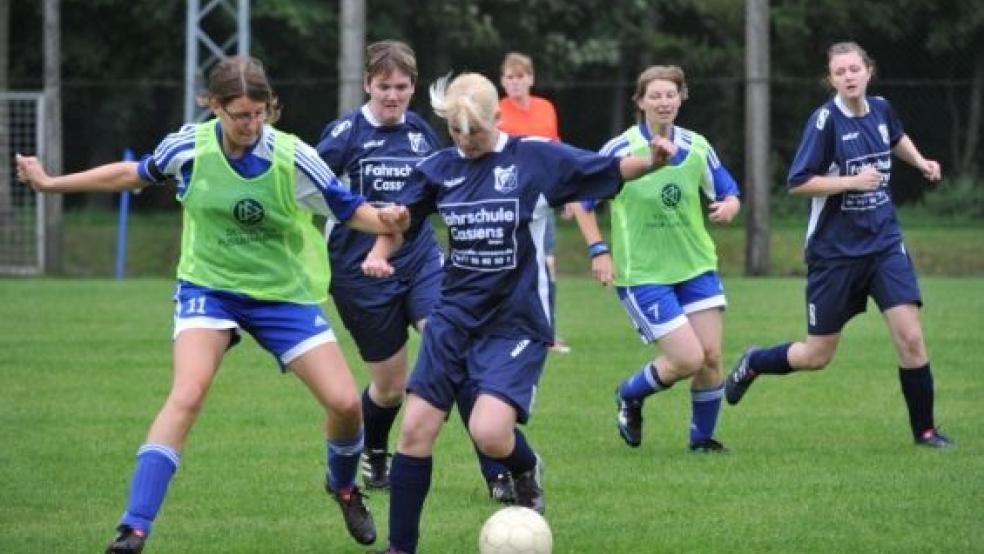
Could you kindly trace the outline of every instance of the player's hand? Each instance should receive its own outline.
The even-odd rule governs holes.
[[[652,164],[654,169],[667,165],[669,161],[677,152],[677,147],[673,142],[666,138],[658,135],[651,140],[650,146],[652,154]]]
[[[725,223],[730,223],[738,213],[740,209],[740,203],[735,196],[729,196],[719,202],[711,202],[709,205],[709,212],[708,217],[711,222],[720,224]]]
[[[377,278],[384,278],[392,276],[395,270],[391,264],[384,258],[375,255],[370,252],[361,265],[361,269],[366,276]]]
[[[852,177],[852,189],[859,191],[874,191],[880,186],[882,178],[881,172],[872,166],[865,166],[860,172]]]
[[[33,156],[24,156],[19,153],[15,155],[16,165],[16,174],[19,181],[29,186],[33,189],[39,192],[44,192],[50,179],[37,158]]]
[[[409,227],[410,221],[410,212],[405,206],[399,205],[394,205],[378,208],[379,218],[382,223],[388,226],[395,232],[403,232]]]
[[[614,278],[613,263],[610,254],[601,254],[592,258],[592,272],[595,278],[604,286],[608,286],[613,282]]]
[[[939,182],[942,178],[941,167],[939,163],[934,160],[925,160],[920,169],[924,177],[932,183]]]

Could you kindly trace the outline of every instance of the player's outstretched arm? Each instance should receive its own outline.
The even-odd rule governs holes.
[[[389,206],[381,208],[376,208],[364,202],[356,210],[346,224],[359,231],[375,234],[394,234],[406,231],[410,223],[410,212],[405,206]]]
[[[588,251],[591,258],[592,274],[602,285],[606,286],[612,283],[614,278],[614,272],[612,260],[608,246],[600,230],[594,211],[585,209],[580,202],[572,202],[566,206],[573,215],[588,247]]]
[[[892,150],[894,154],[907,163],[919,170],[927,180],[933,183],[940,181],[942,177],[940,164],[937,161],[924,158],[908,135],[903,135]]]
[[[118,192],[123,190],[139,188],[145,184],[140,178],[136,162],[117,162],[103,165],[84,171],[55,177],[48,175],[36,157],[16,154],[17,179],[37,191],[45,193],[100,192]]]
[[[372,249],[368,253],[361,266],[362,270],[364,274],[371,277],[382,278],[391,277],[395,270],[392,265],[388,262],[389,257],[401,247],[403,243],[403,234],[384,234],[378,235]]]
[[[623,180],[628,181],[636,179],[650,172],[665,166],[669,161],[677,152],[677,147],[672,141],[661,136],[657,136],[650,142],[651,158],[646,158],[635,156],[628,156],[621,158],[619,168]]]

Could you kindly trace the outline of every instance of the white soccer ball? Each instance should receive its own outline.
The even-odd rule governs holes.
[[[553,540],[551,531],[546,521],[538,512],[526,507],[510,506],[496,512],[484,523],[479,536],[479,554],[548,554],[552,552]]]

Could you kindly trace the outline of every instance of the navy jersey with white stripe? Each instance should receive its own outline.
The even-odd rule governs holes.
[[[544,248],[545,219],[533,219],[533,212],[542,197],[552,206],[586,198],[609,198],[618,193],[622,185],[618,159],[535,138],[514,138],[501,132],[492,152],[476,159],[466,159],[457,147],[444,149],[418,163],[398,202],[411,208],[413,222],[409,235],[413,234],[420,221],[429,213],[438,213],[448,228],[449,253],[440,299],[433,313],[472,333],[513,338],[530,338],[550,343],[553,339],[549,302],[549,287]]]
[[[881,183],[875,191],[849,192],[812,198],[806,243],[806,263],[860,257],[898,247],[902,237],[892,202],[889,184],[892,166],[892,149],[904,135],[902,124],[886,99],[868,96],[865,100],[865,116],[853,116],[837,97],[818,108],[809,118],[797,152],[789,171],[787,182],[789,188],[795,188],[815,176],[847,176],[857,174],[866,167],[873,167],[881,172]]]
[[[429,125],[415,113],[408,111],[398,125],[382,126],[366,105],[327,125],[316,148],[322,158],[335,173],[346,178],[353,191],[367,198],[370,203],[378,206],[390,204],[406,185],[407,178],[418,161],[436,150],[438,143],[437,137]],[[376,240],[376,236],[360,232],[344,226],[334,225],[328,231],[329,254],[332,268],[332,278],[335,283],[366,280],[360,266]],[[426,223],[421,232],[393,255],[390,260],[395,270],[394,279],[407,278],[420,260],[433,254],[436,244],[431,226]]]
[[[297,139],[295,149],[295,198],[299,206],[311,212],[326,216],[330,219],[340,223],[346,222],[365,199],[351,193],[336,177],[320,158],[314,148]],[[145,156],[139,161],[138,170],[141,179],[152,184],[164,184],[172,180],[177,184],[177,197],[182,198],[188,193],[194,162],[196,124],[186,124],[178,132],[170,134],[158,145],[152,155]],[[227,158],[232,168],[243,178],[253,178],[265,172],[273,165],[274,132],[270,126],[264,126],[259,139],[238,159]],[[221,123],[215,129],[221,144]]]

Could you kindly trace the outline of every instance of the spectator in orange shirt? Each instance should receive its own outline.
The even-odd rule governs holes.
[[[555,108],[549,100],[531,94],[531,89],[534,83],[534,71],[531,58],[521,53],[511,52],[505,56],[501,69],[501,84],[506,94],[499,102],[500,118],[498,124],[499,129],[510,135],[542,137],[556,142],[560,141]],[[538,208],[533,217],[544,217],[546,222],[545,253],[547,266],[550,278],[550,308],[555,311],[556,284],[556,272],[554,251],[555,243],[555,217],[552,209],[544,202]],[[552,352],[569,353],[571,348],[555,333],[554,343],[551,348]]]

